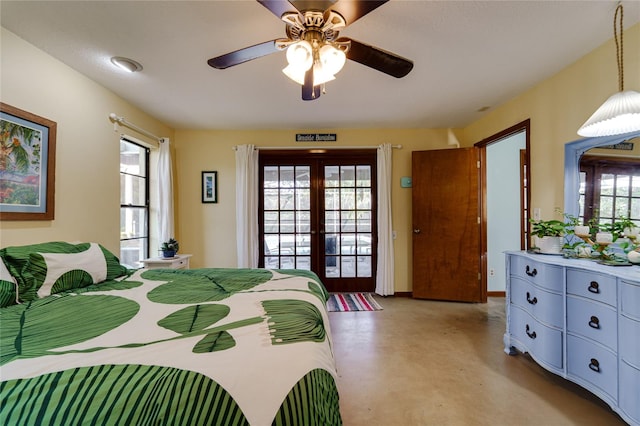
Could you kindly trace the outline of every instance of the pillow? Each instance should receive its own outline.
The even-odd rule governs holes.
[[[102,246],[95,243],[85,243],[75,244],[64,242],[49,242],[38,244],[9,247],[0,250],[0,256],[5,260],[8,270],[16,279],[18,285],[19,299],[23,301],[33,300],[38,297],[38,292],[42,286],[46,286],[40,294],[51,294],[71,288],[77,288],[116,278],[127,274],[127,268],[120,264],[118,258]],[[79,256],[64,256],[64,255],[82,254]],[[98,257],[101,253],[102,259],[98,263]],[[76,284],[70,284],[74,280],[78,280]],[[100,267],[95,266],[100,263]],[[62,279],[59,283],[55,282]]]
[[[0,307],[4,307],[9,306],[16,304],[16,288],[17,284],[15,278],[10,274],[3,261],[0,258]]]
[[[85,251],[77,253],[30,253],[29,261],[25,272],[33,276],[31,292],[37,291],[36,296],[40,298],[63,291],[87,286],[105,281],[107,277],[107,263],[105,257],[98,244],[90,243],[89,248]]]

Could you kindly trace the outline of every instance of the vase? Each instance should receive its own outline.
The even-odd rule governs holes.
[[[171,258],[175,257],[176,253],[176,251],[174,250],[162,250],[163,258]]]
[[[563,245],[563,237],[558,237],[546,236],[542,237],[534,236],[534,246],[538,248],[539,253],[548,254],[561,254]]]

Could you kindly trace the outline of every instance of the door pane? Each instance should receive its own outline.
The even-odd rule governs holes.
[[[264,251],[265,267],[269,268],[298,269],[310,270],[311,266],[310,254],[311,228],[310,195],[310,166],[290,166],[264,166],[263,206]]]
[[[372,273],[371,208],[372,210],[371,166],[325,166],[325,189],[324,193],[325,211],[325,254],[327,255],[325,263],[325,276],[330,277],[371,277]],[[334,185],[339,181],[339,187]],[[340,176],[339,180],[335,177]]]

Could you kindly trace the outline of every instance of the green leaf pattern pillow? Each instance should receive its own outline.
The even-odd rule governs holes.
[[[16,304],[16,288],[17,284],[15,279],[9,272],[4,262],[0,258],[0,307],[4,307],[9,306]]]
[[[30,253],[27,269],[33,278],[33,285],[38,297],[40,298],[66,290],[87,286],[105,281],[107,277],[107,264],[101,248],[95,243],[90,243],[89,248],[83,252],[75,253]]]

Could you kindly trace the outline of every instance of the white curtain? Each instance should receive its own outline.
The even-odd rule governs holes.
[[[158,213],[159,235],[158,235],[160,243],[166,241],[175,236],[174,231],[173,181],[170,148],[170,142],[169,138],[162,138],[159,145],[158,176],[158,198],[159,206]]]
[[[258,197],[259,173],[258,153],[253,144],[236,146],[236,218],[237,252],[238,268],[254,268],[258,267],[259,246],[260,248],[258,225]]]
[[[378,253],[376,279],[376,293],[383,296],[394,294],[394,258],[391,201],[392,167],[392,148],[391,144],[383,144],[378,147],[377,152],[377,185],[378,207],[377,220],[378,218]]]

